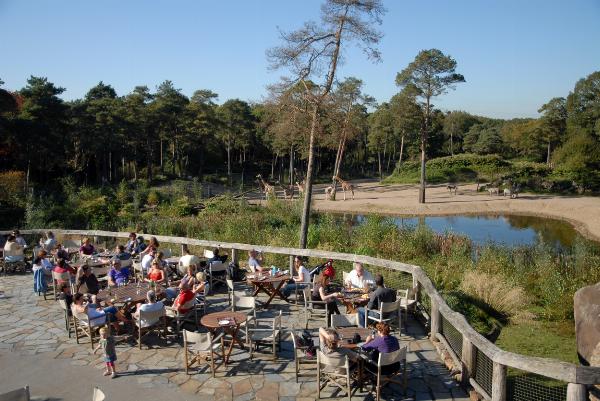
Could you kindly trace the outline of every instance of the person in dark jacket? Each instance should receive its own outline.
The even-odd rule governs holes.
[[[366,309],[373,310],[378,310],[382,302],[396,302],[396,292],[393,290],[385,287],[383,277],[380,273],[375,276],[375,283],[377,287],[370,295],[369,301],[367,307],[367,308],[362,307],[358,309],[359,326],[365,327]],[[378,316],[378,314],[370,311],[369,314],[371,316]]]

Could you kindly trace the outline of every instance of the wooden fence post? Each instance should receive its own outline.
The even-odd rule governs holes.
[[[294,276],[296,272],[295,273],[294,262],[295,256],[293,255],[289,255],[289,268],[290,274],[292,277]]]
[[[237,250],[232,248],[231,251],[231,261],[236,264],[238,263],[238,259]]]
[[[461,360],[462,364],[461,375],[461,380],[464,385],[469,385],[469,379],[474,376],[476,361],[477,350],[475,346],[469,341],[467,337],[463,335]]]
[[[506,383],[507,370],[506,366],[495,362],[493,363],[492,382],[492,388],[491,401],[506,401]]]
[[[431,332],[430,339],[433,341],[438,341],[436,336],[439,332],[440,334],[441,316],[438,306],[437,302],[432,299],[431,302],[431,311],[430,334]]]
[[[413,272],[412,277],[412,288],[414,296],[413,300],[419,301],[420,299],[420,283],[419,283],[417,278]]]
[[[587,401],[587,390],[586,385],[573,383],[569,383],[567,387],[567,401]]]

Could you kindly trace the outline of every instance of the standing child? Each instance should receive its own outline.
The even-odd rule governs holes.
[[[94,350],[94,355],[102,347],[104,354],[104,358],[106,365],[106,369],[104,373],[104,377],[110,375],[113,379],[117,376],[114,363],[117,359],[116,352],[114,336],[109,335],[108,328],[104,327],[100,329],[100,334],[101,338],[98,345]]]

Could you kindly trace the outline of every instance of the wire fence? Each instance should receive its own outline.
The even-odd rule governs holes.
[[[507,401],[565,401],[567,396],[567,383],[513,368],[509,368],[507,374]]]
[[[460,358],[462,354],[462,347],[463,337],[461,333],[442,315],[441,325],[441,329],[442,333],[446,339],[452,349],[456,355]]]
[[[474,379],[490,396],[492,393],[492,383],[493,361],[482,352],[477,348],[476,359],[475,375]]]

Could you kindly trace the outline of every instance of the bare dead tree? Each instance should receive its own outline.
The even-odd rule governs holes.
[[[381,0],[326,0],[321,7],[321,24],[309,21],[296,31],[280,33],[283,44],[268,50],[267,55],[272,69],[284,69],[289,73],[289,77],[283,78],[280,86],[289,88],[300,84],[304,90],[304,96],[310,104],[310,130],[308,148],[308,158],[300,238],[300,248],[306,248],[311,204],[314,164],[315,135],[318,129],[322,105],[329,95],[335,80],[337,68],[341,62],[345,46],[355,43],[366,53],[367,57],[377,62],[381,58],[376,46],[383,35],[373,26],[381,24],[381,18],[385,11]]]

